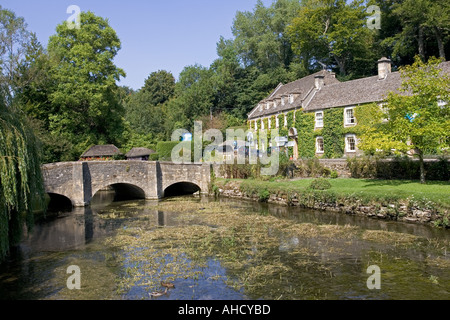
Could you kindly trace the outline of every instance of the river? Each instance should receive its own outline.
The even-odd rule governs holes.
[[[13,250],[8,260],[0,265],[0,296],[2,300],[206,300],[317,300],[355,300],[363,299],[386,300],[419,299],[450,300],[450,231],[422,225],[374,220],[362,217],[227,199],[185,197],[173,198],[158,202],[141,200],[120,202],[113,202],[114,196],[111,192],[101,192],[96,195],[90,208],[77,208],[38,222],[18,247]],[[153,292],[164,292],[161,280],[175,285],[160,297],[151,296]],[[74,279],[80,282],[82,289],[68,289],[68,283]],[[81,272],[77,279],[72,277],[69,266],[76,266]],[[378,267],[380,274],[372,273],[372,266]],[[370,288],[370,284],[379,284],[379,288]]]

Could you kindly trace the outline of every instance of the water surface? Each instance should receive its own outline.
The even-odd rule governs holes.
[[[187,197],[168,199],[162,202],[142,201],[112,202],[115,196],[109,192],[99,192],[90,208],[77,209],[37,223],[34,229],[4,263],[0,265],[0,299],[90,299],[223,300],[265,299],[269,300],[334,299],[450,299],[450,261],[449,252],[450,231],[422,225],[374,220],[361,217],[235,200]],[[67,268],[73,264],[81,268],[81,290],[68,290],[67,285]],[[381,290],[369,290],[367,286],[367,267],[377,265],[381,270]],[[176,286],[161,297],[152,298],[151,292],[162,291],[161,281],[172,282]]]

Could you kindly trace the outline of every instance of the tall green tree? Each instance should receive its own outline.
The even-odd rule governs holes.
[[[172,73],[164,70],[159,70],[159,71],[151,73],[149,77],[146,79],[144,87],[140,90],[146,93],[149,98],[148,103],[153,106],[165,103],[167,101],[174,95],[175,91],[175,79]]]
[[[164,117],[162,111],[163,105],[152,105],[151,103],[154,97],[152,93],[141,90],[132,95],[128,100],[125,107],[126,113],[125,118],[129,123],[132,130],[137,133],[144,134],[152,133],[156,136],[163,131]]]
[[[32,34],[27,29],[27,25],[22,17],[17,17],[15,13],[10,10],[2,8],[0,4],[0,89],[2,94],[8,104],[12,104],[12,100],[14,95],[14,82],[21,76],[18,72],[18,68],[25,56]]]
[[[368,16],[364,0],[355,0],[349,3],[345,0],[309,0],[301,9],[288,28],[287,32],[291,40],[294,51],[304,59],[308,65],[325,64],[327,68],[336,70],[343,77],[353,73],[355,77],[366,76],[367,66],[373,66],[375,59],[373,47],[375,32],[366,26]],[[370,68],[368,73],[372,74],[374,68]]]
[[[97,16],[91,12],[81,13],[81,28],[71,28],[66,22],[57,26],[57,34],[49,38],[48,51],[52,64],[50,71],[55,87],[49,96],[54,109],[53,113],[49,115],[50,130],[53,135],[64,138],[72,144],[72,152],[61,160],[75,160],[89,146],[93,144],[116,143],[120,140],[124,127],[124,110],[117,96],[118,85],[115,83],[125,76],[125,72],[114,64],[114,59],[121,47],[121,43],[116,33],[109,25],[107,20]]]
[[[193,128],[194,122],[198,117],[209,114],[212,110],[214,106],[214,99],[215,95],[212,78],[213,72],[211,69],[195,64],[197,65],[188,66],[181,72],[176,87],[176,102],[172,104],[175,108],[175,113],[179,115],[182,114],[176,122],[177,125],[183,125],[174,129],[184,128],[189,129]]]
[[[406,0],[402,1],[395,1],[392,6],[392,12],[399,19],[401,26],[401,30],[385,40],[394,43],[395,53],[411,52],[411,49],[415,49],[413,54],[419,54],[423,60],[432,56],[438,56],[445,60],[446,58],[446,51],[445,47],[448,42],[450,19],[450,5],[448,1],[442,0]]]
[[[271,69],[280,67],[289,68],[290,64],[294,61],[295,57],[291,47],[291,42],[285,31],[286,27],[290,24],[292,20],[296,15],[301,6],[300,1],[286,0],[277,0],[269,7],[265,7],[262,1],[258,0],[253,12],[237,12],[232,29],[237,52],[244,66],[255,66],[261,70],[266,71]]]
[[[424,165],[424,154],[435,153],[450,147],[450,110],[449,106],[450,98],[450,77],[442,71],[440,64],[441,60],[432,57],[426,64],[417,56],[414,65],[401,68],[403,83],[399,93],[392,92],[388,94],[384,109],[375,106],[371,108],[370,116],[361,129],[361,138],[360,148],[373,153],[382,150],[389,152],[393,150],[398,153],[406,154],[413,150],[420,161],[421,173],[421,182],[425,184],[426,176]]]

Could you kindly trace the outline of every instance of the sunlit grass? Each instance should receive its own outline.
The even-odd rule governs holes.
[[[368,199],[379,200],[387,200],[391,199],[398,200],[402,199],[407,200],[413,199],[418,200],[430,201],[446,208],[450,208],[450,182],[435,182],[431,181],[426,184],[422,184],[418,181],[396,180],[377,180],[355,179],[329,179],[332,187],[328,192],[332,192],[339,196],[357,196]],[[314,179],[288,180],[267,181],[253,180],[234,180],[241,184],[243,190],[258,190],[265,189],[270,193],[275,194],[282,192],[288,193],[293,192],[301,193],[306,191]],[[218,185],[222,185],[230,180],[218,179]]]

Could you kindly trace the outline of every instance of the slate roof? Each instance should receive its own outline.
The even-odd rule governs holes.
[[[397,72],[388,74],[387,78],[380,81],[378,76],[349,81],[324,87],[316,93],[310,104],[303,110],[307,111],[311,111],[362,104],[374,102],[379,102],[384,101],[390,91],[398,92],[398,90],[401,86],[402,80],[399,72]]]
[[[121,154],[120,150],[115,146],[113,145],[98,145],[92,147],[81,156],[82,158],[99,157],[110,157],[116,155]]]
[[[289,110],[298,109],[302,108],[304,103],[309,99],[313,92],[315,87],[315,77],[318,75],[324,75],[324,86],[340,83],[334,76],[332,73],[325,71],[321,71],[285,85],[281,84],[271,93],[269,97],[259,103],[264,105],[261,112],[258,105],[249,113],[249,120],[275,114]],[[276,98],[280,98],[284,95],[288,95],[290,94],[298,94],[297,98],[293,101],[292,105],[288,100],[284,106],[280,103],[275,109],[272,105],[271,109],[266,109],[266,101],[272,101]]]
[[[148,156],[152,154],[157,153],[155,151],[147,148],[134,148],[130,150],[126,155],[127,158],[135,158]]]
[[[354,105],[385,101],[389,92],[400,93],[399,89],[401,88],[403,80],[400,72],[388,73],[386,79],[381,80],[376,76],[339,83],[324,87],[319,91],[316,94],[309,105],[305,109],[305,111],[313,111],[337,107],[353,106]],[[442,72],[450,75],[450,62],[445,62],[440,65]],[[406,95],[409,93],[402,93]]]
[[[330,76],[329,72],[325,72],[325,84],[320,90],[316,90],[314,84],[314,79],[317,73],[283,86],[277,88],[274,94],[289,93],[296,89],[300,89],[302,95],[292,104],[287,104],[281,108],[271,108],[267,111],[264,104],[263,111],[260,113],[257,106],[249,115],[249,120],[263,117],[285,111],[303,108],[306,111],[315,111],[338,107],[352,106],[374,102],[380,102],[384,101],[390,91],[397,92],[401,87],[402,83],[401,72],[395,72],[389,73],[385,79],[379,80],[378,75],[370,77],[344,82],[340,82]],[[444,62],[440,66],[443,72],[450,75],[450,62]],[[309,90],[311,92],[309,96],[304,93]],[[266,101],[274,95],[273,93]]]

